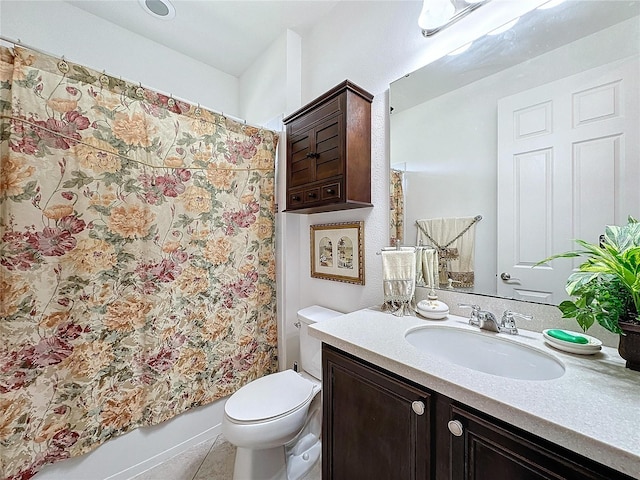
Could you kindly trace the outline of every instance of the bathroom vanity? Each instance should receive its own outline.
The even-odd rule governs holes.
[[[541,334],[522,330],[518,336],[485,332],[480,334],[521,344],[523,348],[534,349],[558,361],[564,367],[564,375],[547,380],[526,380],[500,376],[461,366],[412,345],[405,338],[405,332],[423,326],[445,327],[478,333],[478,329],[467,324],[467,319],[451,315],[443,321],[430,321],[415,317],[398,317],[372,309],[365,309],[311,327],[311,335],[323,340],[323,479],[359,478],[412,479],[536,479],[549,478],[614,480],[640,478],[640,419],[637,414],[637,399],[640,392],[640,375],[627,369],[615,350],[605,346],[597,355],[583,356],[559,352],[545,344]]]

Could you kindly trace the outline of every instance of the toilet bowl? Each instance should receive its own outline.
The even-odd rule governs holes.
[[[297,480],[303,477],[319,459],[321,448],[320,440],[321,424],[321,342],[308,336],[307,327],[311,324],[340,315],[339,312],[313,305],[298,312],[300,335],[300,363],[303,371],[286,370],[256,379],[236,391],[226,402],[222,426],[223,436],[237,447],[233,480]]]

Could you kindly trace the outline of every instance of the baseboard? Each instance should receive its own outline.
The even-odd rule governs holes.
[[[221,432],[221,423],[189,439],[137,464],[121,471],[104,479],[105,480],[129,480],[138,475],[156,467],[168,460],[178,455],[203,442],[210,440],[219,436]]]

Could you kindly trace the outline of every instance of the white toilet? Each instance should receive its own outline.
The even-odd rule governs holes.
[[[301,371],[287,370],[259,378],[244,386],[230,396],[225,405],[222,432],[225,438],[237,447],[233,480],[299,480],[314,466],[321,453],[320,435],[321,431],[321,383],[321,341],[308,336],[308,325],[341,315],[339,312],[318,306],[311,306],[298,311],[300,334],[300,363]]]

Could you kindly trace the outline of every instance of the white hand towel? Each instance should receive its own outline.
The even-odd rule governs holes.
[[[384,301],[383,309],[390,311],[396,315],[399,316],[412,314],[413,297],[415,289],[416,267],[416,254],[414,249],[403,249],[399,250],[382,250],[383,277]]]
[[[430,288],[436,288],[438,283],[436,280],[438,279],[438,257],[436,249],[429,249],[423,248],[421,258],[422,263],[421,265],[421,269],[423,273],[425,285]]]

